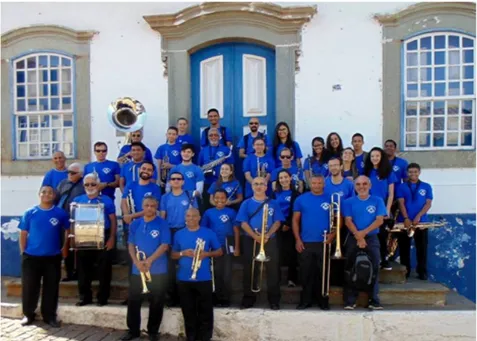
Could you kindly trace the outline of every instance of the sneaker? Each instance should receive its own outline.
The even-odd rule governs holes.
[[[347,310],[354,310],[356,308],[356,304],[350,305],[352,304],[348,304],[346,305],[345,305],[344,309]]]
[[[384,260],[386,261],[381,262],[381,269],[384,270],[392,270],[392,268],[389,262],[390,261]]]
[[[288,283],[288,287],[291,288],[296,287],[296,285],[293,281],[289,280]]]
[[[382,305],[378,302],[374,300],[370,300],[368,305],[368,309],[373,310],[383,310],[383,309]]]

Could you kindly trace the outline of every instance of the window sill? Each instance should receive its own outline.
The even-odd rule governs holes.
[[[401,153],[400,156],[410,162],[416,162],[423,168],[475,168],[476,162],[476,150],[433,150],[431,151],[406,151]]]
[[[47,171],[54,167],[51,160],[2,160],[1,176],[44,176]],[[78,162],[84,165],[90,162],[88,160],[68,159],[66,164],[70,164],[74,162]]]

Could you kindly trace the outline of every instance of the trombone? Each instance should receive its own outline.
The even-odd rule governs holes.
[[[140,274],[142,283],[142,294],[146,294],[150,292],[147,286],[146,282],[152,282],[150,271],[148,271],[145,273],[141,271],[140,270]],[[136,257],[138,261],[143,261],[147,259],[145,252],[139,250],[137,246],[136,247]]]
[[[268,223],[268,216],[269,206],[267,202],[263,207],[263,213],[261,230],[261,234],[260,249],[258,255],[256,255],[256,247],[257,241],[254,241],[253,251],[253,255],[251,269],[251,292],[257,293],[261,291],[261,289],[263,278],[263,273],[264,263],[269,261],[271,259],[266,256],[264,244],[265,240],[265,235]],[[255,269],[255,263],[260,261],[260,274],[257,287],[254,287]],[[258,232],[257,230],[254,231]]]

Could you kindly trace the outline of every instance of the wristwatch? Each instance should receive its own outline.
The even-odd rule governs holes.
[[[180,257],[182,257],[183,253],[182,254],[182,250],[179,254]]]

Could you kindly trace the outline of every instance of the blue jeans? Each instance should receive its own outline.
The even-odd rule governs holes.
[[[377,303],[381,303],[378,296],[379,292],[378,274],[380,265],[380,242],[377,234],[375,235],[369,235],[365,237],[367,245],[365,249],[369,256],[373,265],[373,269],[376,274],[376,279],[372,290],[368,293],[370,298]],[[346,271],[349,271],[353,267],[355,256],[359,249],[356,239],[351,234],[347,240],[346,251],[346,257],[348,261],[346,265]],[[354,288],[349,286],[347,282],[345,281],[343,293],[343,298],[345,306],[355,304],[358,296],[358,291]]]

